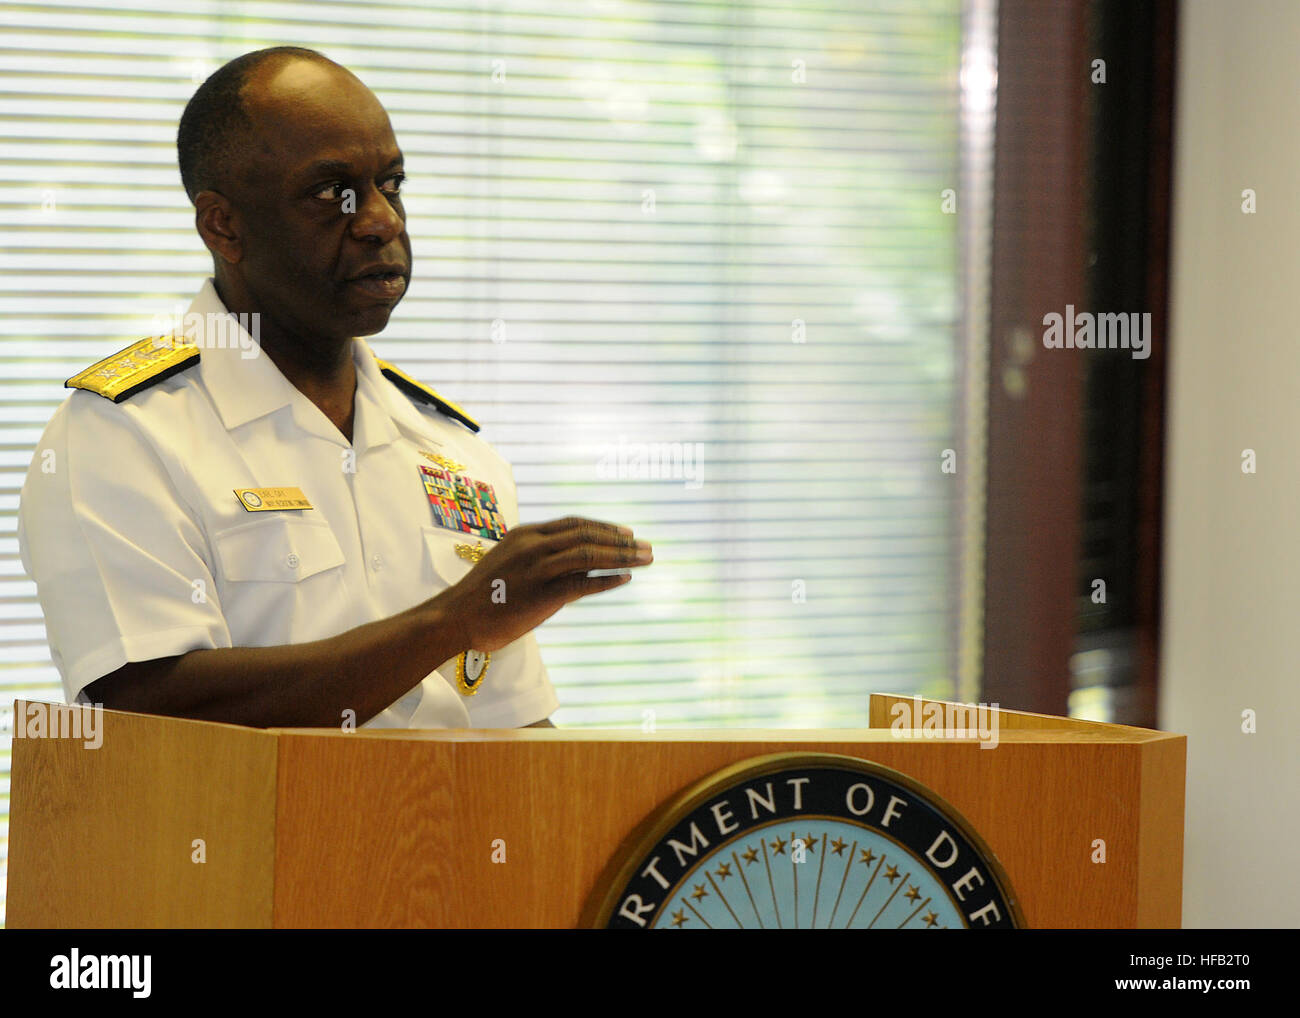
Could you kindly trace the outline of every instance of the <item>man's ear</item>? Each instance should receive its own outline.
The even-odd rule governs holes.
[[[242,241],[238,215],[229,199],[218,191],[207,190],[199,192],[194,199],[196,228],[208,249],[217,257],[230,264],[236,264],[242,259]]]

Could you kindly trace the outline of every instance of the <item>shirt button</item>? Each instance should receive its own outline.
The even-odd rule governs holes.
[[[300,563],[299,557],[295,553],[291,553],[286,557],[285,564],[290,569],[296,569]]]
[[[372,556],[372,568],[377,571],[383,569],[383,560],[381,556],[377,554]]]

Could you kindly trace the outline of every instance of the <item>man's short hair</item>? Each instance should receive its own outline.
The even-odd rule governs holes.
[[[182,183],[191,201],[203,190],[220,189],[231,173],[234,157],[239,149],[240,135],[253,127],[241,94],[251,75],[270,60],[283,63],[293,59],[311,60],[331,64],[335,63],[315,50],[290,46],[279,46],[251,52],[232,59],[208,77],[189,100],[180,121],[177,139],[179,165]]]

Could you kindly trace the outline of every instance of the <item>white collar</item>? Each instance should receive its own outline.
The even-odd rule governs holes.
[[[346,441],[324,414],[285,377],[271,359],[263,354],[247,330],[236,321],[234,329],[228,329],[225,347],[203,347],[200,351],[200,375],[228,431],[289,405],[297,424],[303,429],[345,446]],[[421,412],[383,375],[367,342],[359,337],[351,341],[357,380],[352,447],[359,451],[398,438],[397,423],[418,434],[428,430]],[[229,314],[209,276],[189,307],[187,314]]]

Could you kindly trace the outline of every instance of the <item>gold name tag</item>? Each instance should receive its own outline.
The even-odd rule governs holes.
[[[313,508],[299,487],[269,487],[267,488],[255,488],[233,489],[242,506],[249,512],[279,510],[308,510]]]

